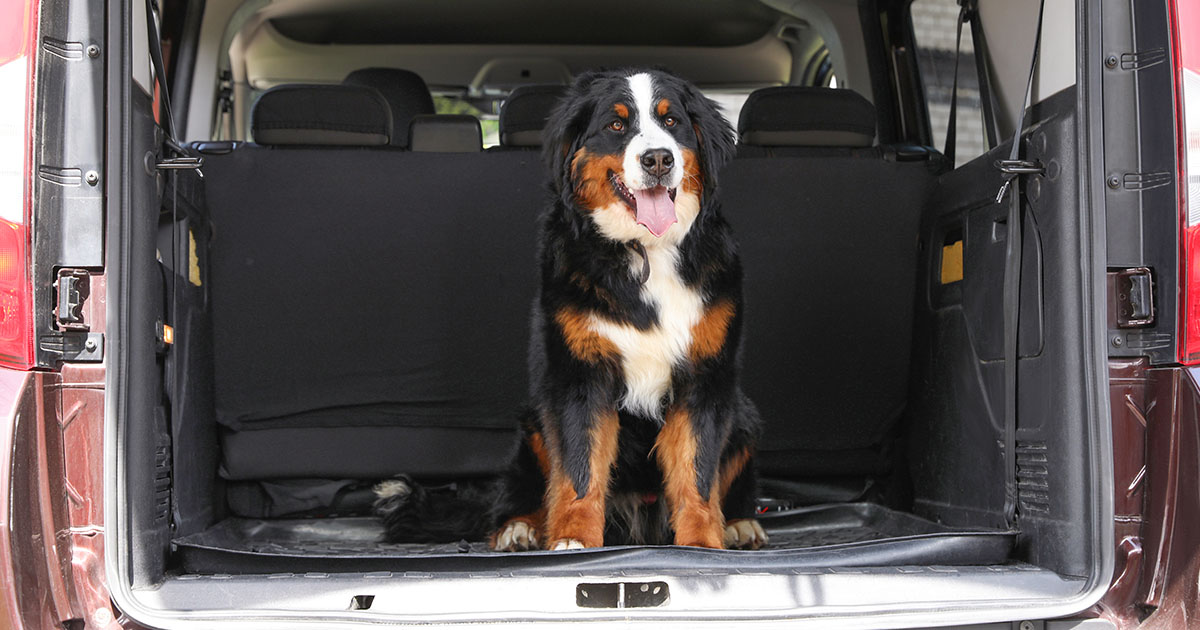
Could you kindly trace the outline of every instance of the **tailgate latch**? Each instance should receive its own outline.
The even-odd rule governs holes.
[[[1116,327],[1121,328],[1135,328],[1149,326],[1155,322],[1152,271],[1146,267],[1134,267],[1109,272],[1112,279],[1110,286],[1110,306],[1114,311]]]
[[[57,297],[54,313],[59,330],[87,331],[90,325],[85,320],[83,312],[83,305],[90,293],[90,274],[87,270],[66,268],[59,270],[55,284]]]
[[[103,332],[95,332],[90,329],[97,321],[92,321],[96,315],[87,301],[92,292],[93,278],[87,270],[74,268],[65,268],[58,271],[53,285],[55,289],[55,306],[52,313],[55,329],[39,335],[38,344],[41,351],[63,361],[102,361],[104,337]],[[103,295],[103,276],[98,276],[99,295]]]

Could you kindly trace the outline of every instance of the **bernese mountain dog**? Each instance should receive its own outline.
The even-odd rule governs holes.
[[[734,131],[713,102],[687,82],[662,70],[589,72],[578,77],[549,118],[543,149],[554,199],[542,219],[539,295],[533,307],[530,362],[531,407],[522,419],[518,450],[505,474],[481,486],[459,485],[452,493],[424,488],[403,476],[377,486],[377,507],[392,542],[442,542],[485,537],[497,551],[581,549],[616,544],[670,544],[715,548],[760,548],[768,538],[754,517],[756,478],[753,457],[761,425],[757,412],[739,386],[739,355],[742,315],[742,270],[735,241],[719,206],[718,173],[735,152]]]

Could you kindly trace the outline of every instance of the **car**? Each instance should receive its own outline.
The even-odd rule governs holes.
[[[0,591],[0,622],[12,628],[335,628],[380,625],[842,627],[1188,628],[1197,623],[1200,493],[1200,74],[1200,5],[1190,0],[1120,3],[1053,0],[664,0],[648,3],[243,0],[132,2],[15,0],[0,7],[0,306]],[[537,284],[538,218],[547,198],[541,129],[572,76],[598,67],[666,67],[720,102],[738,131],[737,155],[720,174],[720,200],[741,246],[746,309],[742,386],[763,417],[757,509],[771,543],[760,551],[636,545],[497,553],[480,540],[387,544],[371,507],[375,483],[405,473],[434,493],[454,495],[504,469],[526,397],[529,309]]]

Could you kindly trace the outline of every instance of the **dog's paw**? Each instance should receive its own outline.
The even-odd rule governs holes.
[[[586,545],[577,539],[567,539],[559,539],[548,546],[549,549],[554,551],[567,550],[577,550],[586,548]]]
[[[724,535],[724,544],[727,549],[759,549],[766,545],[769,537],[756,519],[737,519],[726,523]]]
[[[536,529],[526,521],[514,519],[506,523],[493,539],[492,550],[504,552],[533,550],[538,548],[538,541]]]

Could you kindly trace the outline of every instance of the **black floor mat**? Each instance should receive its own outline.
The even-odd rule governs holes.
[[[319,571],[342,572],[381,571],[491,571],[608,569],[613,568],[659,570],[720,568],[777,569],[865,566],[991,565],[1005,562],[1016,537],[1014,533],[995,530],[969,530],[950,528],[867,502],[803,508],[763,515],[760,520],[770,537],[770,544],[760,551],[730,551],[672,547],[612,547],[565,552],[496,553],[488,550],[486,544],[465,542],[429,545],[380,543],[382,528],[376,519],[368,517],[263,520],[230,518],[200,533],[174,540],[184,573],[269,573]]]

